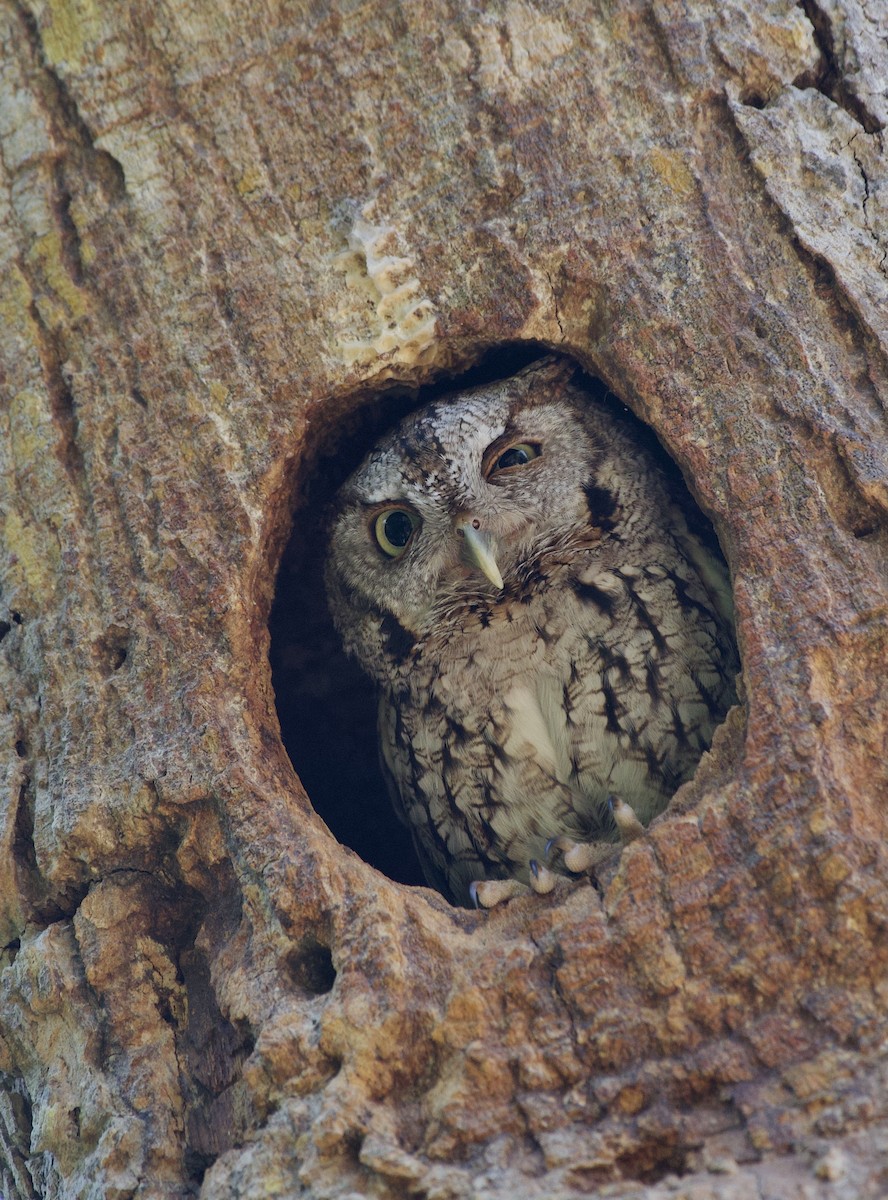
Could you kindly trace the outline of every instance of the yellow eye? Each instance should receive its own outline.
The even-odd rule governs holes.
[[[410,510],[399,507],[386,508],[378,514],[373,525],[374,536],[380,548],[390,557],[397,558],[403,554],[415,529],[420,523],[419,517]]]
[[[519,443],[505,450],[496,460],[493,467],[493,472],[510,469],[521,466],[540,456],[542,450],[539,446],[528,443]]]

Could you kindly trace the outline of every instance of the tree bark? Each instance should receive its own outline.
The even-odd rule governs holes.
[[[512,1197],[673,1195],[676,1172],[689,1196],[882,1195],[880,1156],[887,1142],[888,444],[885,8],[874,0],[649,0],[607,5],[510,0],[482,4],[180,3],[95,5],[85,0],[4,0],[0,7],[0,764],[0,1195],[10,1197]],[[268,618],[286,540],[320,536],[312,483],[392,389],[437,383],[498,347],[535,344],[572,355],[652,427],[714,523],[733,571],[743,695],[690,784],[593,887],[581,882],[483,914],[455,909],[429,890],[392,881],[333,838],[298,780],[281,738],[270,674]]]

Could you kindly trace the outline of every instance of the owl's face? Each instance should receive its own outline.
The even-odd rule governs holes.
[[[590,486],[603,492],[601,473],[608,474],[605,439],[596,438],[583,395],[569,385],[571,369],[547,359],[514,378],[438,401],[407,418],[376,446],[338,493],[327,562],[327,584],[333,615],[347,649],[376,677],[386,673],[380,658],[390,657],[393,633],[412,642],[441,629],[443,618],[478,602],[494,605],[514,593],[529,562],[540,553],[590,536]]]

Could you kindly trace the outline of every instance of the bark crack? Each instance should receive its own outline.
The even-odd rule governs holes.
[[[35,90],[45,110],[47,131],[55,146],[48,152],[58,263],[74,288],[61,287],[50,266],[42,265],[40,257],[20,256],[17,264],[33,298],[29,308],[53,417],[60,434],[59,456],[74,490],[88,506],[83,455],[79,445],[79,424],[75,399],[65,367],[67,357],[66,330],[85,318],[78,294],[82,294],[87,271],[80,235],[71,211],[74,199],[85,183],[99,189],[110,206],[126,195],[122,166],[108,153],[95,147],[93,136],[61,76],[47,58],[37,22],[32,12],[19,0],[13,2],[36,73]],[[68,313],[62,325],[48,318],[41,308],[40,297],[47,295],[59,296]]]
[[[565,332],[560,313],[557,294],[556,290],[554,286],[550,271],[544,271],[550,288],[554,312],[555,319],[559,329],[561,342],[565,342]]]
[[[812,71],[806,72],[795,81],[797,88],[813,87],[844,110],[869,134],[881,132],[883,126],[859,97],[848,87],[841,62],[836,50],[832,21],[828,12],[815,0],[798,0],[797,5],[804,13],[812,27],[814,40],[821,57],[817,67]]]
[[[59,433],[60,449],[59,458],[67,473],[73,489],[88,504],[88,495],[84,486],[85,464],[78,437],[79,425],[76,402],[65,369],[65,355],[61,335],[46,324],[36,300],[31,302],[30,313],[34,325],[35,341],[41,362],[54,423]],[[19,260],[19,266],[33,296],[40,292],[39,282],[23,260]]]
[[[879,270],[885,273],[886,258],[888,258],[888,248],[883,248],[877,232],[871,225],[867,206],[871,197],[871,192],[869,178],[865,166],[852,148],[852,155],[861,177],[864,189],[864,197],[861,205],[863,216],[864,225],[873,240],[882,252],[878,265]]]
[[[0,1073],[0,1146],[3,1152],[0,1158],[0,1194],[12,1200],[38,1200],[28,1168],[32,1130],[32,1105],[25,1083],[21,1076],[13,1076],[5,1073]]]
[[[43,81],[42,97],[48,108],[57,139],[82,153],[92,175],[112,200],[121,200],[126,194],[125,177],[121,163],[106,151],[96,146],[93,134],[83,117],[64,80],[48,59],[34,14],[19,0],[12,0],[26,37],[35,63],[42,73]]]

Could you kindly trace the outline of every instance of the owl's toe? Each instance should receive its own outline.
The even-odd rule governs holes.
[[[552,891],[557,880],[556,874],[543,864],[534,859],[529,862],[530,878],[530,886],[534,892],[540,895],[547,895]]]
[[[619,852],[613,843],[597,841],[579,842],[565,835],[550,838],[546,845],[547,858],[556,852],[560,854],[565,868],[573,874],[589,873],[606,860],[616,856]],[[632,806],[613,793],[607,801],[620,837],[620,844],[625,845],[644,835],[645,828]]]
[[[473,881],[469,886],[469,895],[475,907],[489,909],[528,892],[527,885],[514,878],[500,880]],[[559,877],[543,864],[532,859],[529,863],[529,879],[530,889],[538,895],[546,895],[552,892]]]
[[[612,794],[608,799],[608,803],[621,838],[621,841],[625,844],[635,840],[644,834],[645,828],[630,805],[618,796]]]
[[[528,891],[526,885],[515,879],[506,879],[502,880],[493,880],[473,881],[469,886],[469,895],[476,908],[490,909]]]
[[[612,845],[593,842],[578,842],[564,835],[549,839],[545,850],[549,855],[554,851],[560,852],[565,866],[570,873],[579,874],[587,872],[597,865],[605,857],[614,850]]]

